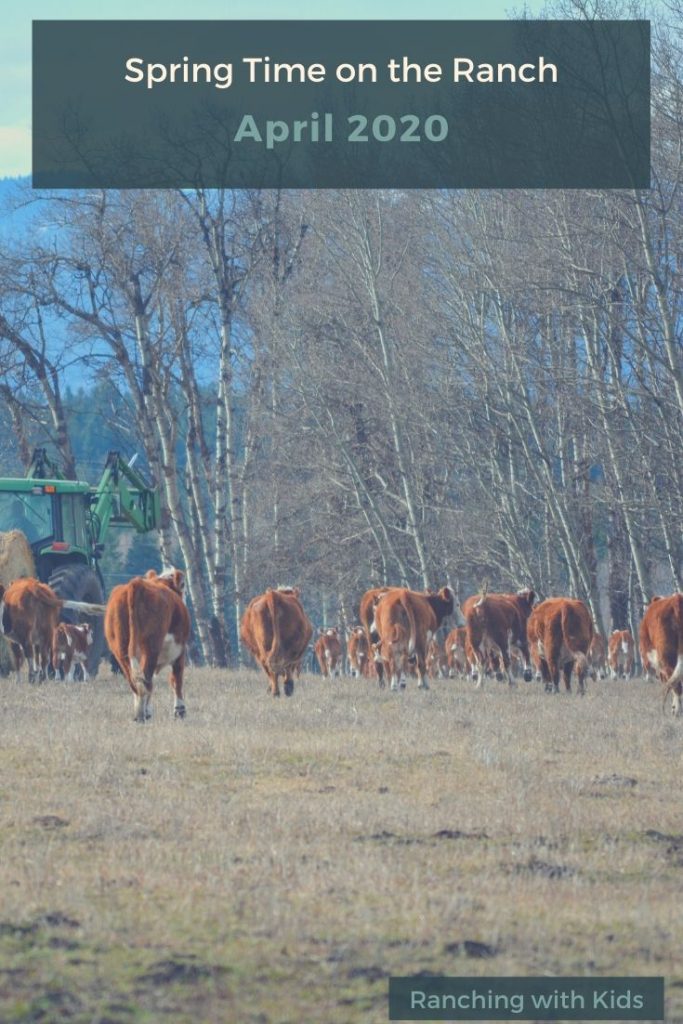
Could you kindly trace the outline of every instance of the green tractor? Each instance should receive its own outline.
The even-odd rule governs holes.
[[[110,527],[132,527],[140,534],[158,528],[161,519],[158,490],[149,487],[133,467],[133,460],[127,464],[117,452],[109,452],[101,479],[95,487],[81,481],[66,480],[43,448],[36,448],[25,479],[0,478],[0,531],[22,530],[31,546],[38,578],[49,584],[59,596],[69,600],[104,603],[105,589],[99,561],[104,552],[106,536]],[[80,617],[91,624],[94,635],[87,666],[89,674],[95,675],[105,647],[102,617]],[[65,621],[79,621],[76,613],[65,611],[62,616]]]

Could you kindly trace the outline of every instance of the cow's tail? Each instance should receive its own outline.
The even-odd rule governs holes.
[[[103,615],[106,609],[106,605],[70,600],[64,600],[61,604],[62,608],[75,610],[87,615]]]
[[[270,658],[280,649],[280,641],[279,626],[276,603],[274,595],[274,591],[269,589],[266,593],[265,598],[271,619],[272,635],[272,640],[271,647],[268,653],[268,661],[270,664]]]
[[[142,603],[138,596],[138,592],[144,584],[141,578],[137,577],[130,580],[126,592],[128,607],[128,622],[129,626],[128,645],[128,649],[125,653],[130,661],[138,658],[138,638],[142,631],[143,624],[138,619],[140,607]]]
[[[581,622],[574,609],[569,605],[564,605],[561,612],[562,632],[566,644],[576,659],[581,654],[586,661],[586,652],[581,651],[581,645],[584,639],[581,635]],[[587,649],[591,642],[593,637],[593,629],[591,620],[590,630]]]
[[[417,631],[414,612],[410,602],[407,598],[405,594],[400,594],[400,602],[409,624],[408,653],[410,656],[414,653],[417,639]]]
[[[561,612],[562,633],[566,644],[574,658],[574,666],[580,678],[589,672],[587,652],[594,635],[592,620],[589,615],[589,636],[586,638],[581,635],[581,619],[571,605],[564,605]],[[587,638],[586,651],[582,650],[582,646]]]
[[[673,672],[666,684],[663,699],[664,704],[668,696],[675,688],[677,684],[683,682],[683,594],[679,593],[674,596],[674,618],[676,623],[677,635],[677,661]]]

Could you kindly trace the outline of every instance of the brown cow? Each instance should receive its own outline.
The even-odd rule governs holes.
[[[587,607],[582,601],[564,598],[550,598],[535,607],[529,617],[527,630],[529,647],[534,651],[534,660],[540,669],[546,692],[558,691],[561,671],[566,690],[571,692],[571,680],[572,668],[577,672],[578,689],[582,695],[585,691],[585,677],[589,669],[587,655],[594,632],[592,617]]]
[[[437,593],[431,592],[419,593],[403,588],[392,590],[375,598],[374,627],[379,637],[379,646],[385,670],[391,678],[391,690],[397,690],[401,684],[401,673],[405,671],[407,660],[414,658],[418,675],[418,688],[427,689],[426,666],[427,645],[445,618],[453,612],[454,596],[450,587],[445,587]]]
[[[629,678],[633,675],[635,646],[633,636],[629,630],[619,630],[613,632],[609,639],[608,646],[608,660],[612,679]]]
[[[268,677],[272,696],[280,696],[278,677],[284,675],[284,694],[289,697],[293,692],[294,684],[292,677],[293,672],[298,671],[313,633],[313,628],[300,602],[298,588],[282,587],[275,590],[270,587],[264,594],[252,599],[243,616],[240,628],[240,635],[244,643]]]
[[[52,639],[62,609],[70,609],[91,615],[104,614],[104,605],[61,599],[48,585],[30,577],[14,580],[6,589],[0,584],[0,631],[21,649],[29,668],[29,681],[45,679],[50,658]],[[21,666],[18,661],[17,674],[19,679]]]
[[[514,685],[510,670],[511,662],[511,648],[516,648],[523,660],[523,676],[525,681],[531,681],[532,675],[526,629],[535,599],[534,590],[524,589],[514,594],[485,594],[468,598],[462,605],[466,620],[467,641],[471,649],[477,670],[477,689],[482,686],[487,662],[492,656],[496,659],[509,685]]]
[[[596,631],[591,642],[588,653],[588,659],[589,665],[594,675],[601,679],[605,678],[607,674],[607,646],[604,636]]]
[[[649,666],[656,672],[665,686],[664,701],[670,692],[672,696],[672,711],[675,716],[681,714],[681,702],[683,675],[683,594],[678,593],[668,597],[653,597],[645,612],[639,631],[639,643],[643,667]]]
[[[67,623],[59,623],[53,632],[52,647],[52,667],[56,675],[63,679],[73,682],[75,666],[80,664],[84,681],[88,681],[87,660],[89,649],[94,639],[92,628],[89,623],[78,625]]]
[[[449,668],[445,651],[436,637],[432,637],[428,643],[426,661],[427,673],[431,679],[439,678],[445,678],[448,673]]]
[[[448,675],[452,678],[458,675],[466,675],[470,669],[470,662],[467,655],[466,644],[466,627],[455,627],[448,635],[445,642],[445,653],[447,661],[448,671]]]
[[[190,631],[190,618],[183,599],[184,574],[177,569],[170,569],[158,575],[154,570],[113,588],[107,606],[104,623],[104,629],[107,642],[130,686],[134,700],[134,721],[143,723],[151,717],[150,705],[154,676],[164,667],[171,666],[170,684],[174,693],[174,718],[185,718],[186,710],[183,695],[183,678],[186,652]]]
[[[347,633],[347,648],[350,672],[352,676],[358,678],[369,674],[372,659],[369,656],[369,646],[367,636],[363,626],[354,626]]]
[[[319,636],[314,645],[315,654],[323,676],[327,678],[332,675],[338,676],[342,675],[343,657],[342,647],[337,627],[322,629]]]
[[[369,652],[374,662],[380,688],[384,688],[384,669],[379,644],[379,636],[374,626],[374,608],[379,597],[401,588],[384,586],[371,589],[365,592],[361,599],[359,609],[359,619],[365,631],[367,639]]]

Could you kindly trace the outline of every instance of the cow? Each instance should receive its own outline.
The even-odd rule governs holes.
[[[392,591],[401,588],[385,586],[371,589],[365,592],[361,599],[359,609],[359,620],[365,631],[367,639],[369,651],[375,664],[379,687],[384,688],[384,669],[379,646],[379,636],[374,626],[374,610],[376,602],[380,597]]]
[[[331,675],[338,676],[342,675],[343,653],[338,629],[333,627],[321,630],[314,646],[315,653],[322,675],[328,679]]]
[[[445,587],[437,592],[428,591],[420,593],[403,588],[395,588],[376,597],[374,609],[374,628],[379,638],[379,649],[385,670],[391,679],[391,690],[399,689],[401,673],[405,671],[408,659],[414,659],[418,677],[418,689],[429,689],[426,674],[427,645],[445,618],[452,613],[454,605],[454,594],[450,587]]]
[[[268,588],[265,593],[252,599],[244,613],[240,627],[240,637],[268,677],[270,693],[275,697],[280,697],[279,675],[284,675],[283,685],[285,696],[291,696],[294,689],[292,674],[299,669],[313,633],[313,627],[303,609],[298,588],[280,587],[276,589]]]
[[[466,675],[470,667],[470,662],[467,655],[466,646],[466,627],[457,627],[450,631],[446,638],[444,646],[449,678],[453,678],[457,675]]]
[[[591,671],[600,679],[604,679],[607,674],[607,645],[604,637],[600,632],[595,632],[588,651],[588,661]]]
[[[678,593],[668,597],[653,597],[644,614],[639,631],[639,644],[643,668],[651,667],[665,685],[664,702],[670,692],[672,697],[672,713],[677,716],[681,714],[681,701],[683,677],[683,594]]]
[[[585,677],[589,670],[587,654],[594,634],[593,621],[588,607],[580,600],[564,598],[550,598],[535,607],[528,620],[527,631],[529,647],[534,653],[534,661],[540,669],[546,692],[558,692],[561,671],[567,692],[571,692],[571,671],[576,670],[579,694],[585,693]]]
[[[15,650],[20,649],[27,662],[29,681],[41,681],[46,678],[51,652],[53,634],[63,609],[71,609],[90,615],[104,614],[104,605],[62,599],[46,584],[32,578],[22,578],[14,581],[6,588],[0,585],[0,631],[12,642]],[[21,675],[21,661],[17,661],[17,680]]]
[[[608,659],[611,677],[615,679],[620,677],[625,679],[633,676],[635,646],[633,636],[629,630],[615,630],[608,640]]]
[[[52,667],[54,671],[62,680],[66,677],[68,681],[73,681],[75,666],[80,664],[84,681],[88,681],[87,664],[88,650],[94,639],[93,631],[90,624],[75,625],[68,623],[59,623],[53,632],[52,645]]]
[[[368,675],[370,670],[371,659],[369,655],[370,651],[366,632],[363,626],[353,626],[347,633],[347,650],[348,654],[349,668],[351,675],[357,678]]]
[[[509,685],[513,686],[513,678],[510,671],[511,659],[511,648],[517,648],[523,660],[523,677],[528,683],[532,678],[526,628],[536,596],[533,590],[526,588],[514,594],[490,594],[474,595],[465,601],[462,608],[466,621],[466,638],[472,653],[477,673],[476,688],[482,687],[487,662],[494,657]]]
[[[426,659],[426,666],[428,676],[433,679],[437,678],[445,678],[448,672],[448,665],[445,652],[437,637],[432,637],[428,643]]]
[[[171,568],[159,574],[150,569],[143,577],[135,577],[126,583],[114,587],[108,600],[104,622],[104,629],[106,640],[124,675],[133,694],[134,706],[134,722],[143,723],[151,718],[151,700],[154,678],[164,667],[171,666],[170,684],[174,694],[174,718],[185,718],[186,708],[183,696],[183,682],[186,653],[190,632],[190,617],[184,601],[184,574],[179,570]]]

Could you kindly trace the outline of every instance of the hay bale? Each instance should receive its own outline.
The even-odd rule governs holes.
[[[36,577],[35,565],[31,548],[24,534],[18,530],[12,530],[7,532],[0,532],[0,583],[6,588],[14,579]],[[0,674],[6,675],[15,669],[14,660],[9,645],[4,637],[0,636]]]
[[[7,587],[14,579],[36,577],[35,565],[31,548],[25,535],[20,530],[11,530],[7,532],[0,532],[0,584]]]

